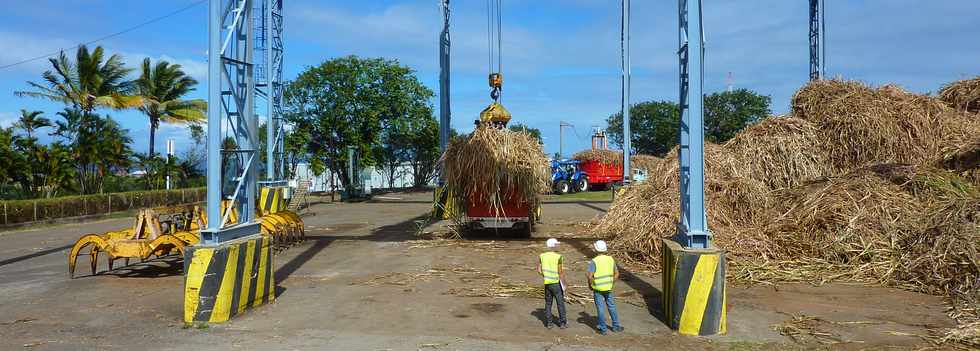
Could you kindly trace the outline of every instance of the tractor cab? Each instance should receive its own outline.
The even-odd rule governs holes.
[[[552,175],[551,179],[552,185],[552,189],[555,194],[566,194],[570,192],[584,191],[588,190],[587,176],[580,168],[581,161],[569,159],[552,160]]]

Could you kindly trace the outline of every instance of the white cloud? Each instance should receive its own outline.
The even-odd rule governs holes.
[[[179,64],[184,72],[189,76],[197,80],[201,86],[206,85],[208,74],[208,65],[202,54],[202,60],[197,60],[189,58],[177,58],[167,55],[151,55],[143,53],[122,53],[125,63],[129,67],[134,68],[138,70],[141,66],[144,58],[149,57],[154,64],[160,60],[164,60],[173,64]],[[139,71],[134,71],[133,75],[138,75]]]
[[[13,112],[0,112],[0,128],[6,128],[12,126],[18,119]]]

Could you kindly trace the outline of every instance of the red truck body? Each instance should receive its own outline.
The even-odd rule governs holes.
[[[530,227],[532,218],[532,210],[530,204],[514,191],[509,191],[502,196],[503,200],[499,209],[495,209],[487,200],[485,195],[481,194],[469,197],[466,206],[466,219],[468,223],[478,229],[485,228],[514,228],[516,224]]]
[[[593,160],[585,160],[580,163],[579,168],[581,171],[587,174],[589,184],[594,185],[608,185],[611,183],[623,181],[623,168],[622,164],[611,164],[603,163]]]

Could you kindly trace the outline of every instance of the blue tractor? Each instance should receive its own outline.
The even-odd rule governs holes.
[[[560,195],[575,191],[588,191],[587,175],[579,169],[580,161],[568,159],[552,160],[552,172],[551,183],[553,192]]]

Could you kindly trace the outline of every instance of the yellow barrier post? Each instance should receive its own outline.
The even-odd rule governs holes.
[[[452,195],[446,186],[441,187],[437,187],[434,193],[433,210],[434,217],[445,220],[450,218],[454,215],[456,210]]]
[[[273,187],[262,187],[260,191],[259,207],[261,215],[265,215],[275,213],[285,209],[286,205],[284,199],[284,191],[285,187],[277,186]]]
[[[726,285],[725,280],[726,261],[724,251],[717,248],[702,249],[684,248],[677,242],[669,239],[662,239],[662,274],[663,290],[662,307],[669,327],[684,335],[705,336],[727,333]]]
[[[257,234],[213,245],[203,246],[191,246],[186,249],[184,263],[185,276],[184,305],[184,323],[204,322],[209,323],[220,323],[255,306],[273,302],[275,298],[275,286],[272,241],[271,237]]]

